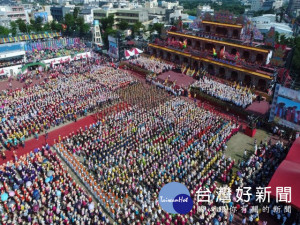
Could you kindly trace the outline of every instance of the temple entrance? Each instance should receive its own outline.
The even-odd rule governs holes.
[[[210,32],[210,26],[206,26],[205,29],[206,32]]]
[[[189,64],[189,59],[185,57],[183,59],[183,63],[185,64]]]
[[[260,64],[263,62],[263,55],[261,54],[257,54],[256,58],[256,62]]]
[[[266,81],[262,79],[259,79],[258,84],[258,89],[263,91],[266,90]]]
[[[180,63],[180,59],[178,55],[175,55],[174,59],[176,64],[179,64]]]
[[[209,64],[208,67],[208,72],[210,75],[214,75],[214,68],[212,64]]]
[[[203,69],[204,67],[203,63],[201,61],[200,63],[200,68]]]
[[[153,54],[156,58],[156,49],[153,48],[152,52],[152,56]]]
[[[196,41],[195,45],[195,49],[198,50],[200,50],[201,46],[199,41]]]
[[[229,31],[225,28],[221,27],[217,27],[216,30],[216,32],[218,35],[227,36],[228,32]]]
[[[232,33],[233,38],[238,38],[239,34],[238,30],[234,29],[236,30],[233,30],[233,35]]]
[[[252,79],[250,75],[245,75],[244,81],[244,85],[249,87],[251,85]]]
[[[247,62],[249,60],[250,56],[250,55],[249,51],[244,51],[243,54],[243,60],[244,58]]]
[[[225,70],[222,66],[220,69],[219,67],[219,75],[221,78],[225,78]]]
[[[237,81],[238,79],[238,73],[236,71],[232,71],[231,74],[231,80],[233,81]]]
[[[235,48],[232,48],[231,50],[231,54],[234,55],[236,55],[237,51]]]
[[[216,47],[214,45],[210,43],[206,43],[205,46],[205,50],[209,51],[213,51],[213,47],[214,48]]]
[[[159,51],[159,57],[162,58],[163,58],[163,51]]]
[[[193,65],[193,69],[198,70],[198,61],[194,61]]]
[[[166,60],[171,61],[171,53],[168,52],[166,55]]]
[[[192,43],[190,39],[188,39],[187,42],[187,46],[192,46]]]

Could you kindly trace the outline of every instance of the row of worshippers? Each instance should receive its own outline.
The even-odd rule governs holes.
[[[87,224],[99,225],[108,224],[113,224],[98,204],[93,201],[91,196],[80,186],[73,179],[58,157],[55,152],[51,151],[49,145],[21,157],[15,162],[9,162],[0,166],[0,187],[1,191],[0,212],[0,223],[4,225],[25,224],[39,225],[48,224],[72,224],[76,225]]]
[[[164,61],[157,59],[150,58],[142,56],[140,56],[137,58],[129,60],[129,63],[138,66],[142,68],[154,72],[152,73],[160,74],[167,71],[171,70],[175,67],[174,66],[172,63]]]
[[[192,85],[192,87],[196,88],[205,93],[212,96],[227,102],[229,102],[241,107],[245,108],[249,105],[252,104],[253,100],[256,96],[250,91],[238,86],[232,86],[225,84],[222,83],[211,78],[206,76],[202,76],[199,80]]]
[[[175,181],[184,183],[190,191],[198,184],[209,186],[212,190],[216,189],[217,180],[232,167],[234,162],[223,155],[226,140],[238,130],[237,125],[183,100],[171,97],[168,101],[147,110],[137,105],[128,106],[128,108],[105,117],[96,123],[64,138],[55,147],[75,155],[83,157],[83,163],[89,172],[105,191],[109,193],[110,199],[107,203],[107,210],[111,212],[114,220],[128,224],[150,224],[154,222],[158,224],[187,224],[196,222],[197,208],[201,206],[196,204],[190,214],[185,216],[181,215],[172,216],[161,209],[158,203],[158,192],[164,184]],[[195,201],[197,197],[194,191],[192,195]],[[217,213],[211,217],[218,217]],[[106,198],[105,194],[101,199]],[[213,218],[205,217],[209,220]]]
[[[108,67],[100,67],[91,74],[88,69],[95,66],[91,63],[78,62],[66,65],[56,72],[54,68],[46,73],[53,78],[35,85],[19,90],[11,90],[6,92],[2,92],[1,99],[3,100],[0,111],[0,115],[1,119],[0,124],[0,142],[6,148],[17,147],[20,143],[24,144],[25,139],[32,135],[38,136],[38,134],[50,128],[72,120],[76,121],[77,117],[82,116],[94,111],[103,102],[116,100],[119,97],[112,91],[130,84],[135,83],[135,79],[126,71],[118,70]],[[69,73],[76,70],[76,73]]]

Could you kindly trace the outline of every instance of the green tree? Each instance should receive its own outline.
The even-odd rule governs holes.
[[[19,18],[20,19],[16,20],[16,23],[20,32],[25,33],[30,32],[30,30],[28,30],[28,28],[26,24],[23,20]]]
[[[52,31],[57,31],[58,32],[62,30],[62,26],[61,23],[59,23],[54,20],[50,23],[50,26]]]
[[[216,4],[218,3],[214,3],[210,6],[216,11],[218,11],[223,10],[228,11],[234,14],[235,15],[241,15],[245,12],[245,8],[247,8],[239,2],[234,0],[232,1],[223,1],[222,5]]]
[[[151,31],[149,32],[152,32],[157,31],[160,36],[162,28],[164,25],[165,24],[160,23],[156,23],[152,25],[149,30]]]
[[[7,28],[3,26],[0,26],[0,35],[3,36],[8,36],[10,32],[11,31]]]
[[[16,22],[12,21],[11,20],[10,24],[12,36],[16,36],[17,32],[17,26]]]
[[[68,13],[67,15],[66,13],[64,20],[64,24],[67,25],[67,30],[66,30],[68,34],[70,34],[74,31],[72,30],[77,30],[76,25],[75,27],[75,23],[74,16],[72,14]]]
[[[32,20],[31,18],[30,23],[34,31],[39,32],[43,31],[43,26],[42,28],[43,24],[43,18],[39,16],[40,17],[35,18],[35,20]]]
[[[129,26],[128,22],[124,21],[120,21],[122,22],[119,22],[118,27],[119,29],[124,31],[125,30],[129,28]]]
[[[110,15],[106,18],[102,18],[100,22],[101,22],[101,26],[104,31],[106,31],[107,28],[112,28],[114,24],[114,15]]]
[[[79,7],[75,7],[73,14],[74,19],[76,20],[78,17],[79,11],[80,11]]]
[[[145,26],[139,21],[137,22],[132,26],[132,30],[133,34],[135,34],[139,33],[141,29],[145,29]]]
[[[185,11],[185,13],[186,13],[191,16],[197,16],[197,10],[195,7],[194,9],[190,9]]]
[[[294,37],[286,38],[285,35],[281,35],[278,39],[278,41],[277,41],[279,44],[286,45],[292,48],[294,48],[294,53],[292,63],[291,70],[297,74],[300,74],[300,41],[300,37]]]
[[[88,33],[88,32],[90,29],[90,25],[84,22],[84,18],[83,17],[79,17],[76,19],[76,23],[77,31],[79,31],[79,34],[81,37],[85,35],[84,34]]]
[[[43,30],[46,31],[51,31],[52,29],[51,28],[51,24],[50,23],[46,23],[45,25],[44,23]]]
[[[300,62],[299,64],[300,60],[300,37],[298,36],[299,37],[295,37],[293,41],[294,46],[295,50],[294,48],[294,54],[292,64],[292,70],[298,74],[298,78],[299,80],[300,68]]]

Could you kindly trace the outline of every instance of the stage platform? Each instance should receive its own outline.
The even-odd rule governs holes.
[[[269,102],[265,101],[257,101],[253,102],[250,106],[249,105],[246,109],[247,112],[250,112],[257,115],[265,115],[269,112],[270,106]]]
[[[176,79],[176,86],[178,86],[184,88],[188,88],[189,86],[190,85],[194,83],[196,81],[192,77],[185,75],[181,73],[178,73],[173,71],[170,71],[163,73],[157,77],[159,80],[164,82],[170,74],[168,81],[173,83]]]

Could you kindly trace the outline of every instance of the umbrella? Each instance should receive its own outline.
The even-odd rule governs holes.
[[[7,193],[3,193],[1,196],[1,201],[6,201],[8,198],[8,194]]]
[[[143,52],[143,51],[137,48],[135,48],[131,50],[135,55],[137,55]]]
[[[10,191],[9,194],[10,198],[11,197],[15,196],[15,192],[14,191]]]
[[[26,183],[26,187],[30,187],[32,184],[32,182],[31,181],[27,181]]]
[[[19,185],[15,184],[13,186],[13,190],[18,190],[19,189]]]
[[[56,196],[61,196],[61,191],[59,190],[56,191]]]
[[[10,202],[9,200],[8,207],[13,207],[15,205],[15,201],[14,200],[11,200]]]
[[[131,51],[127,50],[125,50],[124,55],[125,53],[125,58],[128,59],[129,57],[134,55],[135,54]]]
[[[50,179],[48,176],[45,180],[46,184],[47,183],[51,180]]]
[[[33,193],[33,197],[36,201],[37,200],[40,198],[40,194],[38,190],[36,188]]]
[[[90,203],[88,206],[88,208],[90,211],[94,209],[94,203]]]
[[[36,205],[33,206],[33,210],[34,212],[38,212],[39,211],[39,207],[37,203]]]
[[[52,180],[53,182],[53,176],[51,176],[49,178],[51,183]]]
[[[221,223],[215,218],[214,217],[213,224],[215,225],[219,225]]]
[[[8,204],[9,209],[10,207],[11,212],[12,212],[16,209],[16,205],[15,201],[11,200]]]
[[[49,170],[47,173],[48,178],[49,177],[53,175],[54,173],[54,171],[53,170]]]
[[[59,179],[59,176],[57,174],[54,179],[56,181],[60,180]]]

